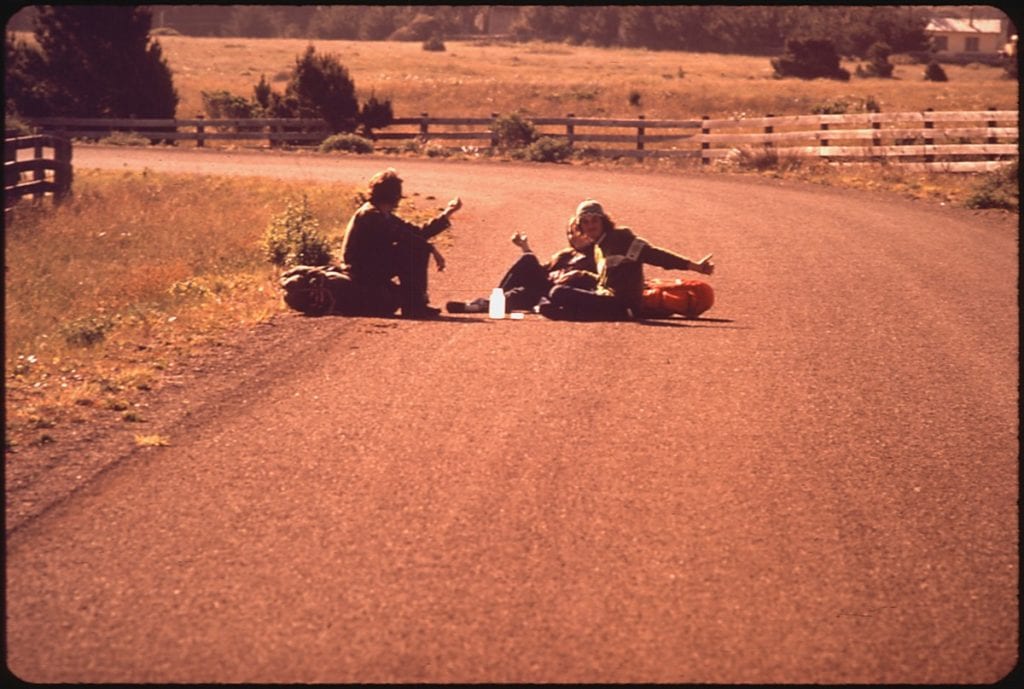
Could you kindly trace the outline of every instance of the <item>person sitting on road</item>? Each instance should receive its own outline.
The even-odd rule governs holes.
[[[569,246],[552,255],[548,261],[542,264],[529,246],[527,235],[517,231],[510,240],[523,251],[522,255],[513,263],[499,283],[505,295],[506,312],[517,310],[532,310],[554,285],[569,285],[585,289],[591,289],[596,286],[596,266],[593,255],[593,242],[574,231],[571,220],[566,232]],[[445,306],[450,313],[487,313],[490,299],[482,297],[468,302],[450,301]]]
[[[399,308],[404,318],[432,318],[440,315],[440,309],[429,305],[427,272],[430,256],[435,256],[440,271],[444,269],[444,261],[428,240],[451,226],[450,217],[463,206],[460,197],[453,198],[438,216],[423,225],[416,225],[393,215],[402,197],[402,180],[392,167],[374,175],[369,181],[369,200],[354,212],[344,232],[341,251],[344,267],[351,278],[357,304],[356,312],[368,315],[393,315]]]
[[[577,320],[622,320],[643,317],[643,295],[645,287],[643,264],[649,264],[672,270],[691,270],[710,276],[715,269],[710,260],[710,255],[696,262],[667,250],[656,247],[639,238],[628,228],[616,226],[596,200],[588,199],[580,203],[573,218],[575,229],[594,243],[594,257],[597,267],[597,286],[593,289],[583,289],[567,285],[556,285],[546,298],[541,300],[537,310],[546,317],[554,319]]]

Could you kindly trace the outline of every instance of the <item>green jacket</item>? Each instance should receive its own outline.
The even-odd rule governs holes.
[[[598,293],[611,295],[630,306],[638,306],[642,299],[645,278],[643,272],[643,263],[674,270],[686,270],[692,265],[686,258],[666,250],[651,245],[639,238],[629,228],[614,228],[599,239],[595,249],[595,256],[598,272]]]

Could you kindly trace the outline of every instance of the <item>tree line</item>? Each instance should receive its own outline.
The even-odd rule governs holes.
[[[860,6],[773,5],[723,6],[703,5],[527,5],[495,7],[486,5],[149,5],[154,30],[201,36],[274,37],[362,40],[422,40],[431,36],[446,38],[479,35],[488,29],[488,15],[500,11],[513,14],[499,30],[517,40],[536,39],[586,45],[751,54],[779,54],[788,39],[830,39],[842,56],[865,57],[872,43],[885,42],[895,53],[927,50],[927,39],[924,30],[931,12],[927,6],[864,5]],[[8,28],[21,28],[38,6],[32,6]]]

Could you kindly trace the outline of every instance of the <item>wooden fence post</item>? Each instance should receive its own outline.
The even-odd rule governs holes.
[[[774,128],[772,124],[769,124],[764,127],[764,134],[768,135],[774,133]],[[767,140],[763,143],[766,149],[771,148],[774,146],[773,142]],[[766,118],[772,118],[775,116],[771,113],[766,114]]]
[[[496,125],[499,114],[492,112],[491,115],[492,121],[490,129],[491,137],[490,141],[490,145],[492,149],[496,149],[498,145],[498,138]]]
[[[420,115],[420,137],[422,141],[426,141],[428,138],[429,128],[428,113],[422,112]]]
[[[573,147],[574,143],[575,129],[573,122],[571,120],[575,117],[573,113],[568,113],[567,117],[570,121],[566,123],[566,134],[569,146]]]
[[[992,132],[990,130],[989,135],[986,140],[986,144],[997,144],[998,140],[996,136],[991,136]],[[997,121],[993,119],[986,122],[986,126],[991,130],[997,126]],[[985,159],[991,161],[998,160],[999,156],[994,154],[988,154]],[[994,114],[995,108],[990,107],[988,111]]]
[[[924,128],[930,130],[934,128],[934,121],[927,113],[932,112],[933,108],[928,108],[925,112]],[[934,144],[934,138],[927,133],[924,138],[924,145],[929,146]],[[934,162],[934,155],[926,154],[924,158],[925,162]]]
[[[44,158],[42,143],[35,143],[33,150],[33,158],[37,160]],[[45,169],[38,168],[33,171],[33,180],[39,182],[45,180]],[[41,199],[46,195],[40,191],[32,194],[33,200],[37,201]]]
[[[824,159],[826,163],[827,162],[831,162],[831,158],[827,155],[822,155],[821,148],[828,147],[829,145],[829,139],[826,137],[821,137],[819,140],[819,157]],[[825,131],[829,131],[829,124],[823,121],[820,125],[820,130]]]
[[[710,158],[709,153],[710,147],[710,143],[707,137],[710,135],[710,129],[707,124],[709,116],[706,115],[702,116],[701,141],[701,164],[706,165],[710,163]]]
[[[637,139],[636,146],[637,150],[644,150],[644,144],[643,137],[645,132],[645,128],[641,125],[637,127]],[[638,119],[642,120],[646,119],[644,114],[639,114]]]
[[[18,149],[14,142],[5,138],[5,187],[15,185],[18,183],[20,176],[13,166],[6,165],[7,162],[16,162]],[[5,207],[7,202],[5,197]]]
[[[60,201],[70,193],[73,175],[72,158],[72,147],[70,139],[60,138],[55,141],[54,150],[55,165],[54,180],[55,187],[54,196],[55,201]]]
[[[881,148],[882,144],[881,133],[881,122],[877,121],[873,121],[871,125],[874,132],[872,135],[871,146]],[[873,155],[871,160],[883,160],[885,156]]]
[[[196,126],[196,135],[197,133],[196,144],[197,148],[204,147],[204,126],[202,122],[198,122]],[[200,120],[204,119],[204,114],[197,114],[195,118]]]

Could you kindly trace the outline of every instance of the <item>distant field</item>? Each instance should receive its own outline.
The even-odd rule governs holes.
[[[349,70],[362,100],[372,94],[392,100],[396,116],[415,116],[424,111],[434,116],[482,116],[519,111],[534,116],[628,116],[643,113],[649,118],[689,118],[775,114],[808,114],[817,105],[842,99],[859,104],[871,97],[884,111],[1014,109],[1019,107],[1017,82],[1004,77],[1003,69],[981,65],[943,66],[950,80],[944,83],[923,81],[923,64],[897,64],[894,79],[863,79],[853,76],[850,81],[773,79],[769,58],[635,49],[605,49],[536,42],[491,44],[449,41],[445,52],[425,52],[419,43],[335,41],[312,41],[319,53],[334,53]],[[202,111],[201,90],[225,90],[248,97],[263,73],[276,90],[283,90],[289,71],[310,40],[302,39],[251,39],[166,36],[159,38],[180,96],[178,117],[190,117]],[[637,107],[629,103],[632,91],[640,95]],[[843,63],[853,74],[857,62]]]

